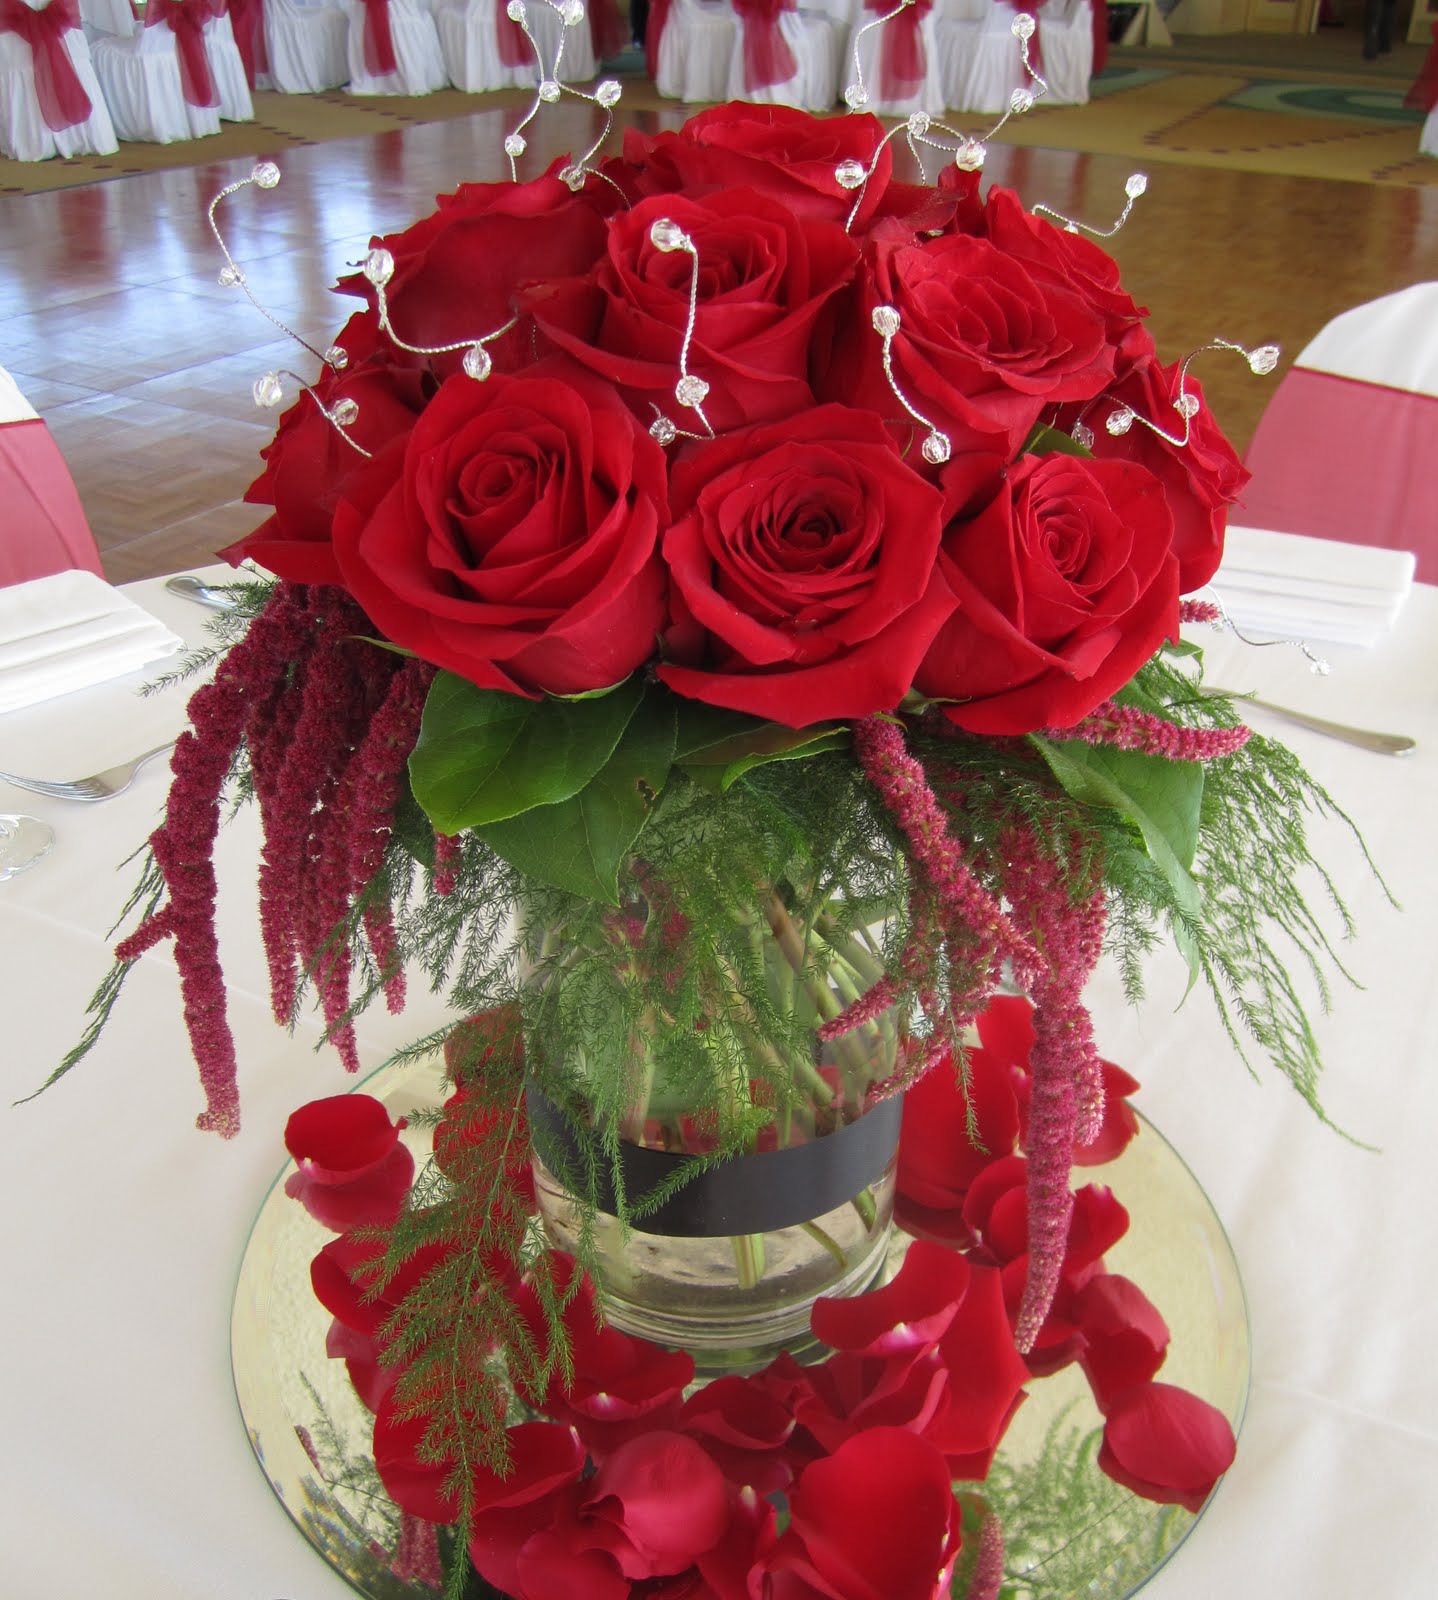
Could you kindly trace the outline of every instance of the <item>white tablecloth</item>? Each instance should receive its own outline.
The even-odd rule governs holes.
[[[1139,1102],[1192,1164],[1230,1230],[1246,1277],[1253,1323],[1254,1387],[1237,1463],[1190,1541],[1147,1591],[1154,1599],[1429,1600],[1438,1592],[1438,1544],[1430,1524],[1438,1486],[1438,1227],[1433,1184],[1438,1075],[1433,1069],[1438,977],[1438,854],[1432,842],[1438,767],[1438,588],[1418,587],[1391,637],[1369,652],[1332,651],[1332,676],[1314,679],[1296,652],[1210,642],[1211,678],[1329,717],[1412,733],[1419,752],[1400,762],[1299,733],[1284,733],[1360,824],[1407,909],[1390,911],[1353,848],[1325,829],[1321,849],[1361,924],[1349,957],[1364,990],[1342,989],[1318,1027],[1329,1064],[1324,1095],[1335,1122],[1382,1150],[1367,1154],[1322,1125],[1272,1072],[1248,1078],[1200,994],[1175,1014],[1182,976],[1164,965],[1142,1014],[1127,1012],[1111,974],[1091,991],[1102,1049],[1144,1080]],[[112,1030],[89,1061],[34,1104],[0,1110],[0,1183],[6,1214],[3,1439],[7,1468],[0,1500],[1,1593],[37,1600],[338,1600],[348,1592],[290,1526],[255,1465],[231,1395],[228,1349],[229,1300],[249,1221],[282,1158],[280,1129],[295,1105],[348,1084],[337,1065],[269,1022],[258,944],[233,906],[222,931],[241,1048],[245,1129],[230,1145],[191,1130],[201,1100],[184,1040],[174,970],[162,953],[140,963]],[[165,790],[164,765],[156,764],[126,796],[98,807],[65,806],[0,785],[0,809],[27,809],[54,823],[58,845],[48,862],[0,887],[6,1101],[34,1088],[77,1035],[82,1004],[107,964],[105,929],[130,886],[130,868],[113,869],[150,826]],[[0,718],[0,768],[84,772],[149,746],[181,725],[181,695],[138,701],[126,683]],[[168,624],[198,637],[203,615],[149,583],[130,590]],[[421,1030],[414,1012],[407,1019],[371,1014],[359,1030],[369,1058]],[[254,848],[244,828],[232,829],[222,853],[241,880]]]

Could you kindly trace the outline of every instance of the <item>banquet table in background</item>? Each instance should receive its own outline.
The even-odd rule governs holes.
[[[1242,519],[1247,525],[1417,552],[1418,579],[1438,583],[1438,282],[1420,283],[1345,312],[1326,325],[1302,351],[1267,405],[1245,459],[1254,477],[1242,497]]]
[[[48,428],[25,399],[8,373],[0,366],[0,586],[79,567],[102,576],[99,554],[71,475]]]
[[[1185,976],[1169,964],[1155,969],[1145,1010],[1129,1011],[1111,970],[1090,989],[1101,1050],[1144,1081],[1138,1103],[1186,1156],[1228,1227],[1245,1274],[1253,1324],[1254,1383],[1237,1462],[1187,1544],[1145,1592],[1145,1600],[1211,1600],[1217,1595],[1295,1600],[1430,1600],[1438,1591],[1438,1544],[1430,1535],[1438,1468],[1438,1366],[1433,1355],[1432,1129],[1438,1125],[1438,1074],[1431,1069],[1438,1008],[1438,854],[1430,846],[1438,761],[1438,588],[1418,587],[1389,637],[1373,650],[1330,649],[1331,675],[1315,678],[1295,650],[1247,650],[1231,638],[1203,635],[1212,679],[1331,718],[1410,732],[1418,753],[1398,762],[1300,732],[1281,731],[1364,830],[1406,911],[1393,911],[1339,824],[1317,826],[1319,851],[1359,921],[1360,939],[1342,952],[1363,989],[1340,988],[1317,1028],[1328,1063],[1324,1100],[1334,1121],[1373,1152],[1325,1127],[1274,1074],[1246,1075],[1201,993],[1177,1010]],[[0,1109],[0,1190],[5,1205],[7,1313],[0,1338],[7,1473],[0,1509],[7,1595],[53,1599],[341,1600],[348,1592],[288,1522],[255,1463],[230,1390],[229,1304],[250,1221],[282,1159],[281,1128],[298,1103],[350,1086],[306,1019],[292,1040],[270,1021],[264,960],[251,927],[255,839],[245,817],[222,833],[219,872],[231,896],[220,932],[239,1044],[245,1129],[229,1144],[192,1129],[202,1099],[185,1043],[175,969],[161,951],[144,957],[96,1054],[34,1103]],[[65,805],[0,785],[0,809],[21,806],[54,824],[58,844],[47,862],[0,887],[6,1102],[33,1090],[79,1033],[82,1005],[108,962],[105,935],[132,881],[121,860],[154,824],[166,777],[156,762],[125,795],[100,806]],[[137,699],[135,678],[0,718],[0,768],[64,775],[92,770],[158,743],[182,726],[182,693]],[[368,1013],[359,1025],[363,1055],[374,1064],[438,1014],[418,999],[405,1017]],[[205,616],[151,581],[126,590],[175,630],[200,639]]]

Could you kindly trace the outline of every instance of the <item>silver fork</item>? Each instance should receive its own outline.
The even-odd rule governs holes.
[[[173,749],[176,740],[172,739],[141,754],[131,760],[92,775],[70,780],[46,780],[0,771],[0,779],[17,787],[54,798],[91,802],[100,801],[116,796],[128,789],[146,762]]]

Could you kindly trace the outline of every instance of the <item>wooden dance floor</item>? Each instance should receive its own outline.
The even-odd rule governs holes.
[[[259,522],[262,512],[240,500],[276,419],[252,404],[252,381],[267,369],[290,367],[310,378],[312,359],[216,277],[222,260],[206,223],[206,204],[222,186],[249,171],[247,160],[142,175],[51,193],[0,199],[0,362],[47,421],[70,466],[113,582],[196,565]],[[1438,188],[1408,190],[1161,165],[1127,228],[1111,243],[1136,297],[1153,305],[1152,332],[1170,360],[1218,336],[1249,345],[1277,341],[1290,359],[1331,316],[1348,307],[1438,274]],[[335,277],[377,234],[402,227],[463,181],[505,176],[500,144],[516,113],[491,108],[468,118],[287,151],[279,158],[285,179],[269,194],[246,188],[223,212],[226,239],[260,300],[280,319],[322,349],[353,304],[329,294]],[[1118,212],[1132,164],[1120,158],[991,145],[987,176],[1066,213],[1106,226]],[[1254,379],[1240,361],[1209,360],[1197,368],[1218,417],[1242,449],[1277,379]],[[589,108],[573,103],[550,108],[530,136],[534,172],[549,156],[590,143]],[[680,113],[636,113],[619,120],[642,126],[673,125]]]

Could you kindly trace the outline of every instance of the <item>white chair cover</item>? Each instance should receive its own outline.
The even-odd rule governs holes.
[[[877,27],[862,31],[893,7],[887,6],[878,11],[860,9],[848,33],[848,40],[841,65],[840,82],[845,86],[855,81],[855,53],[857,49],[863,84],[869,97],[863,109],[867,112],[884,116],[907,116],[916,110],[939,116],[946,107],[937,32],[937,19],[932,9],[920,19],[919,29],[925,55],[926,68],[924,77],[911,94],[890,99],[883,96],[881,65],[885,28]]]
[[[552,69],[562,34],[563,51],[559,64],[559,77],[565,82],[582,83],[595,77],[598,69],[587,19],[574,27],[566,27],[558,10],[544,0],[526,0],[527,20],[538,47],[547,72]],[[524,82],[533,82],[534,78],[526,78]]]
[[[997,114],[1008,108],[1012,91],[1032,84],[1022,66],[1019,44],[1011,29],[1016,11],[1002,0],[992,0],[980,20],[956,19],[952,14],[940,18],[936,28],[941,89],[947,106],[953,110]]]
[[[520,65],[510,66],[503,61],[497,41],[497,15],[503,0],[437,0],[434,16],[446,71],[453,86],[468,92],[479,92],[530,85],[538,81],[538,66],[532,51],[526,43],[527,57]]]
[[[347,50],[350,22],[341,7],[326,0],[264,0],[266,42],[273,85],[278,92],[293,94],[321,93],[346,83],[350,76]]]
[[[254,120],[255,113],[243,62],[235,40],[231,20],[227,14],[211,18],[204,28],[206,56],[220,96],[220,119],[238,122]]]
[[[87,38],[92,40],[102,35],[113,35],[119,37],[129,37],[140,27],[128,0],[80,0],[80,11]]]
[[[727,98],[731,63],[738,40],[738,21],[726,0],[672,0],[659,42],[655,81],[659,95],[691,103],[719,102]]]
[[[1438,108],[1429,113],[1422,127],[1420,135],[1419,148],[1421,154],[1438,157]]]
[[[1049,0],[1035,14],[1042,75],[1050,87],[1045,101],[1050,104],[1086,104],[1090,97],[1090,82],[1093,71],[1093,24],[1090,0]]]
[[[51,130],[42,117],[34,83],[34,67],[31,51],[25,40],[12,33],[0,33],[0,154],[21,161],[39,161],[54,156],[68,157],[83,154],[114,154],[119,147],[111,116],[94,70],[89,44],[82,30],[75,27],[64,36],[64,45],[93,109],[87,121],[59,131]]]
[[[219,133],[219,108],[193,107],[184,100],[175,38],[167,22],[160,21],[143,28],[128,38],[109,37],[96,40],[92,49],[95,70],[119,139],[165,144]]]
[[[342,7],[349,21],[348,52],[349,93],[367,95],[424,95],[445,87],[448,82],[434,17],[418,0],[390,0],[389,17],[397,68],[391,73],[371,74],[365,61],[365,33],[366,11],[360,0],[342,0]]]
[[[840,58],[846,41],[844,32],[827,14],[797,10],[781,15],[779,29],[796,62],[796,73],[788,81],[750,90],[746,80],[741,18],[739,34],[730,61],[726,99],[783,104],[814,112],[831,110],[839,98]]]

